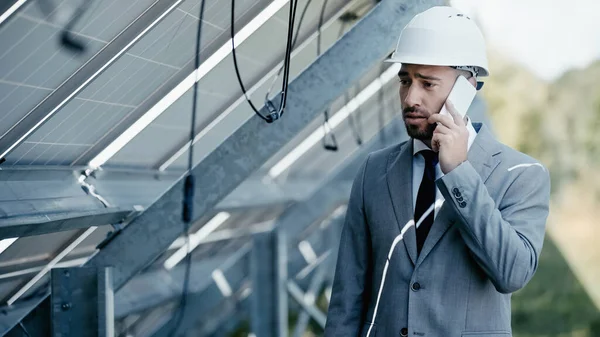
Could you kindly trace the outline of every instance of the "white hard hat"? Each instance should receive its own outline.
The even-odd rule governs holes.
[[[480,30],[473,20],[453,7],[443,6],[437,6],[429,9],[415,16],[401,32],[395,51],[386,62],[461,67],[468,67],[474,69],[477,76],[485,76],[489,75],[484,37]]]

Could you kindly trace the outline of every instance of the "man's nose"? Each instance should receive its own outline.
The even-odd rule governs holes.
[[[417,86],[411,85],[410,87],[406,89],[407,91],[406,95],[403,102],[405,107],[411,107],[415,106],[420,105],[420,96],[418,88],[415,87]]]

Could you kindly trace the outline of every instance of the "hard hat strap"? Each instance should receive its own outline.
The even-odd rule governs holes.
[[[469,71],[472,75],[472,76],[477,77],[478,75],[478,68],[473,66],[452,66],[452,68],[459,70]]]

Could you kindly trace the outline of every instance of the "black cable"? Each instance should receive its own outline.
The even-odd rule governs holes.
[[[335,152],[339,150],[338,145],[334,132],[329,124],[329,111],[327,108],[324,112],[324,121],[323,125],[324,131],[324,135],[322,139],[323,148],[326,150]],[[327,138],[328,134],[331,139],[331,143],[329,145],[327,142]]]
[[[269,109],[270,113],[266,116],[262,115],[252,102],[248,96],[247,91],[242,81],[237,61],[235,41],[234,42],[235,32],[234,24],[235,22],[235,0],[231,0],[231,24],[230,28],[232,45],[232,53],[235,71],[240,86],[247,101],[257,116],[258,116],[266,122],[271,123],[280,118],[284,112],[287,100],[290,62],[292,46],[292,41],[297,4],[298,0],[294,0],[290,1],[290,5],[288,25],[288,31],[284,61],[284,74],[281,92],[282,96],[280,101],[279,108],[276,109],[274,105],[270,100],[266,102],[265,106]]]
[[[295,47],[296,43],[299,36],[301,26],[308,8],[312,0],[308,0],[305,5],[301,14],[296,31],[292,44],[292,51]],[[277,80],[281,74],[284,68],[283,64],[279,69],[278,73],[277,73],[265,95],[265,104],[269,104],[266,102],[269,102],[269,98],[271,95],[272,90]]]
[[[339,149],[335,134],[333,130],[329,124],[329,109],[325,109],[323,113],[324,117],[323,127],[324,133],[322,140],[322,145],[325,150],[335,152]],[[317,59],[321,54],[321,36],[323,23],[324,19],[324,15],[328,0],[324,0],[320,11],[319,20],[317,28]],[[328,135],[332,142],[328,144],[327,141]],[[344,27],[342,24],[342,31]]]
[[[297,10],[298,0],[293,0],[293,4],[291,1],[289,6],[294,8],[290,8],[290,14],[291,18],[289,21],[289,25],[287,43],[286,57],[285,61],[287,65],[284,69],[284,74],[283,83],[285,83],[285,89],[283,92],[281,112],[280,111],[279,116],[283,115],[287,101],[287,97],[289,78],[290,65],[292,48],[293,30],[295,22],[296,8]]]
[[[187,295],[189,290],[189,286],[191,269],[191,257],[189,231],[190,224],[193,220],[193,210],[195,186],[195,179],[192,171],[193,167],[193,153],[195,132],[197,111],[197,106],[198,80],[196,79],[194,83],[193,92],[193,103],[191,117],[191,123],[190,128],[187,173],[184,185],[184,197],[182,215],[184,225],[185,245],[187,248],[185,273],[182,293],[177,314],[177,318],[168,336],[173,336],[177,331],[183,319],[187,302]],[[201,0],[200,7],[200,11],[197,29],[195,56],[195,69],[198,69],[200,65],[200,58],[201,36],[202,24],[204,13],[205,1]]]
[[[360,146],[363,143],[361,133],[362,135],[362,131],[357,128],[355,119],[355,113],[353,112],[351,113],[350,113],[347,119],[351,130],[355,139],[356,143]],[[348,92],[346,92],[345,95],[346,105],[348,105],[350,98]],[[355,112],[359,115],[361,110],[360,109],[360,105]],[[358,93],[358,89],[356,86],[355,89],[356,94]]]

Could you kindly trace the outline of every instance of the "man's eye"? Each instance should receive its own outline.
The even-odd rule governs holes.
[[[404,79],[400,79],[399,81],[401,85],[405,86],[409,84],[409,81]]]
[[[427,88],[431,88],[435,87],[435,84],[428,82],[424,82],[424,86]]]

